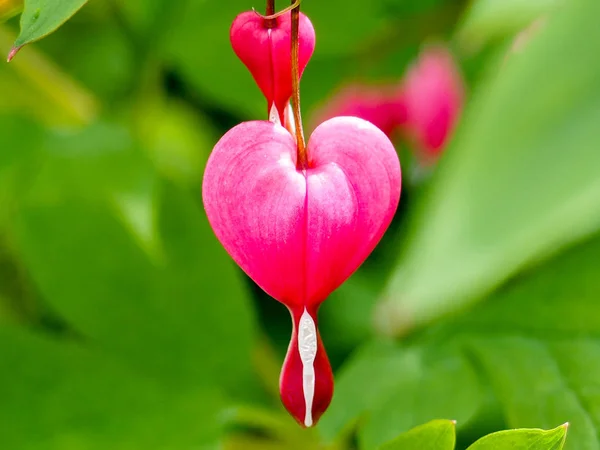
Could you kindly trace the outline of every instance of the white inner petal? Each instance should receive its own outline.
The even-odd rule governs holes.
[[[317,335],[315,322],[305,308],[299,322],[298,337],[298,347],[303,369],[303,391],[305,402],[305,417],[304,424],[308,427],[312,426],[312,409],[315,387],[315,377],[314,362],[317,351]]]
[[[280,117],[277,109],[274,102],[270,109],[269,116],[269,121],[275,124],[280,125],[281,125]]]

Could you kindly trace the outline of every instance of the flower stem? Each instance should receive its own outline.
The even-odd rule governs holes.
[[[296,2],[292,0],[292,4],[296,4],[291,13],[291,47],[292,69],[292,83],[293,91],[292,96],[293,112],[295,124],[297,145],[297,167],[305,170],[308,166],[308,160],[305,142],[303,132],[300,104],[300,92],[299,85],[300,81],[299,66],[299,30],[300,2]]]
[[[275,0],[267,0],[266,7],[265,15],[268,16],[273,15],[275,11]]]
[[[273,12],[267,12],[267,14],[263,16],[255,10],[254,12],[261,17],[266,20],[273,20],[291,11],[295,8],[300,4],[302,0],[295,0],[292,4],[282,10],[275,13]],[[269,9],[269,3],[267,6],[267,11],[275,11]]]

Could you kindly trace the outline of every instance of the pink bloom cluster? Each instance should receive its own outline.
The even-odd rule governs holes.
[[[386,135],[370,122],[354,117],[335,117],[320,124],[309,138],[304,161],[291,125],[288,111],[292,88],[290,13],[268,20],[251,11],[236,17],[231,30],[231,41],[235,52],[249,70],[266,98],[270,119],[245,122],[228,131],[215,146],[207,164],[203,181],[203,200],[208,219],[217,237],[236,263],[268,294],[285,305],[291,313],[293,326],[292,336],[280,377],[280,391],[283,405],[302,426],[313,426],[327,408],[333,396],[333,375],[317,325],[317,312],[321,303],[357,269],[378,243],[391,221],[399,202],[401,186],[400,164],[395,149]],[[315,43],[314,29],[308,18],[302,14],[299,24],[299,67],[302,72],[313,52]]]
[[[319,121],[340,115],[348,115],[362,118],[376,125],[391,139],[396,133],[407,137],[416,149],[422,162],[428,163],[436,160],[445,147],[459,118],[462,109],[464,92],[462,77],[450,52],[442,46],[426,48],[409,69],[404,79],[395,86],[373,86],[356,84],[343,88],[319,111],[315,114]]]

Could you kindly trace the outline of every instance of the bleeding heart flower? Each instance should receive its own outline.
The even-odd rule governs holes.
[[[422,158],[426,161],[434,160],[447,143],[461,112],[463,101],[463,93],[464,89],[462,79],[452,56],[448,50],[442,47],[432,47],[424,51],[416,62],[409,70],[405,79],[402,97],[406,105],[407,115],[407,130],[423,153]]]
[[[322,123],[312,134],[307,146],[308,168],[299,168],[297,162],[297,142],[283,126],[266,121],[245,122],[233,128],[216,144],[206,167],[203,183],[203,199],[208,218],[219,240],[237,263],[267,293],[287,306],[292,316],[294,330],[280,378],[280,390],[283,403],[300,424],[307,426],[314,424],[329,405],[333,392],[333,379],[330,365],[317,328],[317,311],[321,303],[357,269],[378,243],[390,223],[398,205],[401,187],[401,174],[399,161],[393,145],[380,130],[368,122],[354,117],[337,117]]]
[[[242,13],[235,18],[230,31],[231,44],[235,53],[250,71],[254,79],[267,100],[269,117],[273,119],[277,118],[280,124],[284,122],[283,113],[292,94],[291,41],[291,13],[287,12],[273,19],[266,19],[253,11]],[[315,45],[315,33],[312,23],[304,14],[300,12],[299,29],[299,54],[298,63],[300,77],[303,72],[314,51]]]
[[[340,90],[329,100],[325,106],[314,115],[316,123],[338,116],[353,116],[369,121],[380,129],[390,138],[398,128],[406,123],[407,117],[406,107],[402,93],[394,86],[372,86],[356,84],[344,87]]]

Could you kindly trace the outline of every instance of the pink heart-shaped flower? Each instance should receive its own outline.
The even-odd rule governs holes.
[[[270,116],[274,107],[281,123],[284,122],[283,113],[292,94],[291,39],[291,13],[289,12],[270,20],[265,19],[253,11],[240,13],[234,21],[230,30],[230,38],[233,49],[236,54],[249,70],[258,86],[267,100]],[[306,15],[300,12],[299,25],[299,47],[298,60],[300,77],[303,72],[315,49],[315,32],[312,24]]]
[[[285,128],[267,121],[245,122],[231,129],[216,145],[206,167],[203,184],[203,199],[208,218],[218,238],[236,262],[267,293],[287,306],[293,316],[294,332],[280,381],[282,399],[289,412],[302,424],[308,426],[315,422],[329,405],[333,390],[331,370],[316,327],[316,316],[319,305],[357,269],[378,243],[391,221],[399,202],[401,179],[400,165],[395,149],[383,132],[369,122],[353,117],[337,117],[323,123],[315,129],[308,143],[308,169],[298,169],[296,141]]]

